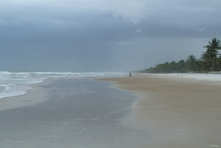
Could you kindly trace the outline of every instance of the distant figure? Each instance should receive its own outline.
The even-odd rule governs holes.
[[[129,77],[133,76],[132,75],[131,71],[129,74]]]

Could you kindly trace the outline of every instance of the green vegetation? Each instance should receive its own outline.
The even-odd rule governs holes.
[[[159,64],[154,67],[151,67],[147,69],[139,71],[141,72],[156,73],[177,73],[196,72],[202,72],[217,71],[221,71],[221,56],[217,54],[219,49],[220,51],[221,47],[221,41],[216,39],[217,38],[213,38],[211,42],[210,40],[208,43],[208,45],[202,47],[206,48],[206,51],[202,53],[201,57],[198,59],[193,55],[188,56],[186,60],[181,60],[177,62],[174,61],[170,62],[166,62],[162,64]]]

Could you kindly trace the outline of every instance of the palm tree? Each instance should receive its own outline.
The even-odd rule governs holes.
[[[189,55],[186,61],[186,67],[188,71],[193,71],[194,73],[197,69],[197,60],[195,56],[194,55],[190,55],[190,57]]]
[[[206,51],[207,52],[203,52],[200,59],[202,61],[203,65],[203,70],[206,71],[213,70],[211,69],[211,65],[212,59],[211,61],[211,56],[210,52]]]
[[[217,38],[213,38],[212,41],[207,42],[209,43],[209,44],[203,47],[206,48],[207,48],[207,52],[210,53],[210,57],[212,60],[212,71],[214,71],[214,61],[217,56],[218,51],[217,50],[221,49],[221,41],[216,39]]]

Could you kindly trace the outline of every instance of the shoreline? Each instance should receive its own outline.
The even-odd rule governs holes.
[[[22,94],[14,96],[10,96],[2,98],[0,98],[0,111],[11,109],[22,108],[22,107],[26,107],[38,104],[39,103],[43,103],[43,102],[48,100],[47,94],[48,90],[47,90],[41,86],[51,85],[49,84],[58,80],[75,79],[80,79],[77,77],[62,77],[60,78],[48,78],[39,83],[33,84],[26,85],[32,88],[28,90],[27,91],[25,94]]]
[[[132,114],[125,120],[130,123],[132,126],[154,131],[154,140],[146,145],[147,146],[172,148],[179,147],[194,147],[198,148],[217,147],[221,147],[221,120],[220,116],[221,108],[221,98],[220,100],[221,92],[221,81],[216,82],[212,80],[205,80],[181,77],[149,74],[135,74],[132,78],[128,77],[122,78],[115,78],[99,79],[112,82],[114,87],[134,92],[139,95],[137,101],[134,105]]]
[[[45,147],[49,148],[53,147],[64,148],[78,147],[119,148],[125,147],[129,148],[133,148],[149,139],[149,133],[126,126],[122,124],[121,119],[128,115],[131,110],[130,107],[134,100],[134,98],[131,93],[113,88],[110,88],[110,83],[106,82],[96,81],[92,79],[61,79],[45,85],[40,84],[47,93],[48,100],[42,103],[39,103],[32,106],[18,108],[0,112],[0,125],[2,128],[0,138],[0,147],[25,147],[34,148]]]
[[[44,89],[39,86],[43,84],[46,82],[41,82],[41,83],[30,85],[29,86],[33,88],[29,90],[24,94],[19,95],[15,96],[5,97],[0,99],[0,111],[11,109],[14,109],[29,106],[37,104],[43,102],[47,100],[46,95],[46,93]]]
[[[198,148],[221,147],[221,98],[220,100],[221,92],[221,81],[216,82],[209,80],[202,80],[190,78],[168,76],[162,75],[134,74],[133,77],[105,78],[89,78],[93,80],[109,81],[112,87],[131,92],[133,92],[136,99],[135,103],[131,106],[132,110],[131,114],[122,119],[124,125],[126,125],[143,132],[149,136],[141,138],[148,138],[147,142],[141,143],[136,147],[140,148],[153,147],[178,148],[194,147]],[[82,98],[85,94],[96,95],[96,92],[101,89],[103,84],[98,82],[95,87],[100,88],[96,91],[90,91],[86,89],[81,90],[76,83],[77,81],[70,85],[68,79],[76,79],[74,78],[61,78],[57,79],[48,79],[41,83],[39,83],[31,86],[36,89],[29,90],[26,94],[19,96],[4,98],[16,106],[7,105],[0,103],[0,110],[19,108],[32,105],[37,105],[32,108],[36,108],[37,114],[40,110],[36,106],[46,106],[46,110],[49,106],[50,108],[59,111],[48,102],[44,103],[43,102],[51,98],[55,99],[50,101],[57,105],[56,100],[65,96],[68,97],[79,93],[83,95]],[[111,99],[115,99],[112,93],[109,92],[111,90],[106,90],[107,92],[102,92],[103,98],[110,97]],[[74,85],[78,86],[71,89],[77,88],[76,93],[74,93],[68,88]],[[49,110],[50,116],[56,117],[56,115]],[[98,121],[102,118],[94,118],[90,121]],[[69,123],[76,123],[71,117]],[[58,88],[62,93],[57,92],[57,85],[61,85]],[[66,90],[63,90],[63,83],[67,86]],[[79,112],[73,111],[69,116]],[[50,91],[55,92],[52,94],[46,94]],[[112,111],[106,115],[112,116]],[[107,99],[106,101],[112,101],[116,103],[115,100],[111,100]],[[94,86],[90,85],[91,89],[95,89]],[[98,104],[99,104],[104,100],[101,99]],[[21,110],[25,110],[28,108],[18,109]],[[68,121],[62,121],[62,123],[66,123]],[[66,109],[61,106],[60,109]],[[85,79],[81,79],[83,83]],[[45,88],[48,84],[49,88]],[[35,120],[39,122],[37,117]],[[56,88],[52,91],[51,88]],[[70,107],[71,110],[75,108]],[[69,115],[65,113],[64,115]]]
[[[48,100],[47,96],[47,90],[41,86],[49,85],[52,82],[60,79],[58,78],[49,78],[39,83],[33,84],[26,85],[32,88],[28,90],[27,91],[25,94],[21,94],[21,95],[5,97],[0,99],[0,111],[11,109],[22,108],[22,107],[26,107],[38,104]]]

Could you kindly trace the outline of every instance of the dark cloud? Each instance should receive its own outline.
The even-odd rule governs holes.
[[[178,60],[192,54],[200,55],[203,50],[203,46],[213,37],[219,38],[221,33],[220,25],[221,25],[219,4],[221,4],[219,1],[196,0],[190,1],[182,0],[178,1],[168,0],[158,0],[154,1],[140,0],[122,0],[118,1],[100,0],[49,0],[45,1],[9,0],[0,2],[0,58],[3,62],[0,65],[0,70],[37,71],[89,71],[128,70],[144,68],[151,66],[160,62]]]

